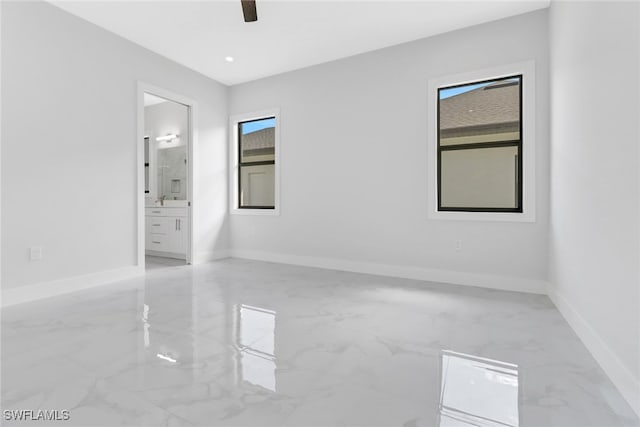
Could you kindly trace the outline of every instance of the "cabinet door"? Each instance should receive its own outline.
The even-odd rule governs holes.
[[[185,218],[181,217],[167,217],[167,223],[168,245],[167,251],[174,253],[180,254],[184,254],[186,248],[185,239],[187,231],[185,225]]]

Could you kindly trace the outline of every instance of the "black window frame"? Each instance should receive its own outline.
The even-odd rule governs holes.
[[[436,121],[437,131],[437,212],[454,212],[523,213],[523,125],[523,89],[524,73],[509,75],[510,76],[483,79],[455,85],[439,86],[436,93],[437,99]],[[441,146],[440,127],[440,96],[441,90],[445,90],[477,84],[496,82],[515,79],[519,78],[519,139],[506,141],[493,141],[478,143],[458,144]],[[518,194],[516,207],[512,208],[488,207],[443,207],[441,202],[442,190],[442,182],[441,178],[442,172],[441,157],[443,151],[447,151],[477,149],[503,147],[512,147],[514,146],[518,148],[517,155],[517,162],[518,168],[517,175],[517,188]]]
[[[276,141],[274,141],[274,160],[263,161],[245,162],[242,161],[242,124],[271,119],[275,119],[275,126],[278,127],[278,121],[276,115],[261,117],[253,119],[238,121],[237,124],[237,160],[238,164],[237,187],[237,209],[252,209],[275,210],[275,200],[273,206],[253,206],[249,205],[245,206],[242,205],[242,166],[248,166],[273,165],[276,167],[275,153],[277,149],[276,145]]]

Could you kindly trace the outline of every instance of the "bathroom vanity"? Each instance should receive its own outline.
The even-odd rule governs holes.
[[[182,259],[186,259],[186,254],[189,231],[188,207],[148,207],[145,209],[146,221],[146,255],[158,256]]]

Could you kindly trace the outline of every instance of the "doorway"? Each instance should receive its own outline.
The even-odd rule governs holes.
[[[192,212],[193,178],[193,130],[194,102],[186,98],[157,87],[141,83],[138,86],[138,256],[138,265],[146,271],[191,264],[193,250],[193,216]]]

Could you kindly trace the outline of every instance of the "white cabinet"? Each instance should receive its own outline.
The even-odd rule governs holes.
[[[186,228],[187,222],[187,217],[167,217],[168,225],[167,239],[168,251],[175,253],[186,254],[186,244],[187,232]]]
[[[189,225],[188,221],[187,208],[155,207],[157,208],[146,208],[146,254],[155,255],[182,259],[186,258]]]

